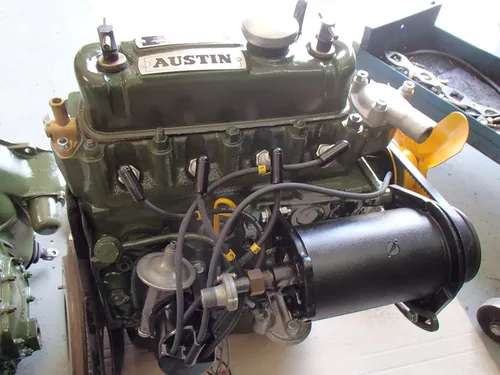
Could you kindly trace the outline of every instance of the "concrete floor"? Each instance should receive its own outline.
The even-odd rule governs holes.
[[[130,39],[141,33],[149,33],[158,29],[150,25],[160,25],[176,35],[175,27],[179,27],[198,36],[202,25],[207,23],[208,15],[213,16],[211,24],[218,24],[226,30],[238,28],[238,16],[223,22],[229,14],[242,14],[248,6],[236,1],[205,2],[185,2],[151,1],[146,4],[136,4],[132,7],[120,1],[103,1],[96,0],[69,2],[62,0],[49,0],[44,2],[22,1],[5,1],[0,3],[0,35],[9,36],[3,38],[3,47],[0,53],[0,81],[3,85],[0,94],[0,137],[18,141],[28,141],[36,145],[47,147],[48,143],[43,133],[41,119],[48,109],[48,98],[54,95],[64,96],[69,92],[77,89],[72,70],[72,59],[77,48],[82,45],[96,40],[95,28],[99,23],[102,15],[108,15],[116,26],[116,32],[119,39]],[[497,266],[500,262],[500,253],[497,248],[500,225],[500,202],[495,195],[499,193],[500,167],[475,150],[467,146],[460,155],[430,172],[430,180],[452,204],[463,210],[475,225],[483,246],[483,263],[478,277],[465,287],[458,298],[476,329],[475,311],[486,299],[500,295],[500,271]],[[68,373],[63,292],[56,288],[61,282],[61,258],[49,263],[39,263],[33,267],[33,293],[37,298],[33,305],[33,313],[41,323],[44,346],[43,350],[22,361],[18,373],[22,375],[62,375]],[[39,237],[39,241],[47,247],[51,241],[63,254],[65,247],[65,232],[61,232],[49,238]],[[500,368],[500,348],[480,332],[481,337],[496,363]],[[202,30],[204,34],[218,31],[217,27]],[[313,5],[327,2],[316,1]],[[382,320],[385,315],[379,314]]]

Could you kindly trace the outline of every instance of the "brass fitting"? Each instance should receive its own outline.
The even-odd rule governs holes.
[[[57,156],[62,159],[71,157],[75,152],[79,142],[78,137],[78,130],[76,118],[69,116],[66,107],[66,102],[62,98],[54,97],[49,102],[54,118],[54,119],[45,125],[45,133],[51,140],[52,147]]]

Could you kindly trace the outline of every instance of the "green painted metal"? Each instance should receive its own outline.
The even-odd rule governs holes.
[[[61,207],[63,203],[63,181],[57,167],[52,153],[35,148],[25,144],[11,144],[0,140],[0,374],[7,375],[15,373],[18,361],[41,348],[40,330],[36,319],[30,317],[29,304],[35,299],[30,293],[29,278],[32,274],[25,269],[40,256],[38,246],[34,238],[34,227],[40,234],[51,234],[61,226]]]
[[[42,345],[38,323],[35,318],[30,318],[29,303],[33,301],[34,297],[30,295],[30,289],[28,279],[31,276],[29,271],[26,271],[23,265],[9,254],[10,249],[0,242],[0,300],[0,374],[5,375],[14,374],[18,363],[24,357],[29,356],[35,351],[40,349]]]
[[[133,42],[121,42],[120,51],[129,61],[128,68],[118,73],[106,74],[96,71],[95,62],[101,53],[98,43],[84,46],[75,57],[75,72],[85,104],[85,120],[79,119],[79,125],[87,132],[91,130],[102,133],[137,132],[163,127],[175,132],[190,127],[190,132],[214,131],[214,125],[267,119],[315,115],[338,112],[344,109],[355,59],[351,48],[344,44],[338,44],[338,59],[321,60],[310,55],[304,45],[295,43],[285,57],[268,59],[252,55],[241,45],[220,43],[181,45],[167,45],[140,50]],[[231,48],[242,50],[245,57],[247,69],[241,70],[203,71],[141,75],[138,64],[141,56],[186,49],[209,48],[216,53],[218,48]]]
[[[164,219],[133,201],[123,185],[118,181],[117,170],[122,165],[132,165],[139,171],[141,183],[150,201],[171,212],[185,212],[193,200],[193,179],[188,170],[190,161],[202,155],[209,156],[211,167],[209,179],[213,181],[231,172],[254,165],[257,152],[282,147],[286,164],[313,160],[319,144],[332,144],[341,139],[348,139],[352,147],[339,161],[325,168],[297,172],[286,177],[327,187],[359,192],[373,191],[377,187],[370,175],[356,162],[361,155],[385,149],[392,136],[390,129],[365,129],[355,134],[342,125],[348,114],[347,96],[355,64],[354,54],[349,46],[335,40],[336,55],[324,59],[313,57],[299,39],[284,58],[268,59],[253,55],[242,46],[221,44],[167,45],[139,50],[133,42],[122,42],[119,49],[128,59],[128,68],[118,73],[103,73],[96,69],[97,56],[101,53],[97,44],[85,45],[75,56],[75,72],[81,91],[70,94],[66,103],[68,113],[77,119],[81,140],[72,157],[56,159],[63,175],[82,212],[90,241],[90,249],[82,249],[81,258],[90,255],[91,264],[111,327],[136,327],[140,319],[143,295],[139,285],[133,285],[133,264],[145,253],[166,244],[168,236],[158,242],[158,235],[177,232],[179,223]],[[141,75],[138,66],[139,57],[180,49],[232,47],[243,50],[247,65],[246,70],[195,71]],[[209,207],[217,197],[227,197],[238,203],[258,185],[269,181],[269,176],[247,176],[219,189],[206,201]],[[282,193],[282,205],[300,209],[311,205],[315,198],[305,194]],[[269,195],[250,209],[257,211],[271,204],[273,197]],[[194,222],[191,233],[200,229]]]
[[[27,144],[13,144],[0,140],[0,151],[1,181],[0,192],[27,200],[40,196],[52,196],[56,197],[60,196],[64,185],[64,181],[54,161],[54,155],[50,152],[33,147]]]

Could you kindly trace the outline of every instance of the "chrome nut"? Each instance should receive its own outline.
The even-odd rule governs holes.
[[[316,156],[318,157],[325,152],[330,149],[334,145],[326,144],[320,144],[317,149],[316,152]]]

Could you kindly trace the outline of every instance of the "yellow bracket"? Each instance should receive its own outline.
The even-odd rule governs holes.
[[[236,208],[236,204],[230,199],[226,198],[218,198],[214,203],[214,209],[218,209],[217,208],[222,205],[225,205],[231,208]],[[213,222],[214,231],[218,234],[220,231],[220,216],[223,216],[228,217],[232,214],[228,213],[226,214],[218,214],[214,215]]]

